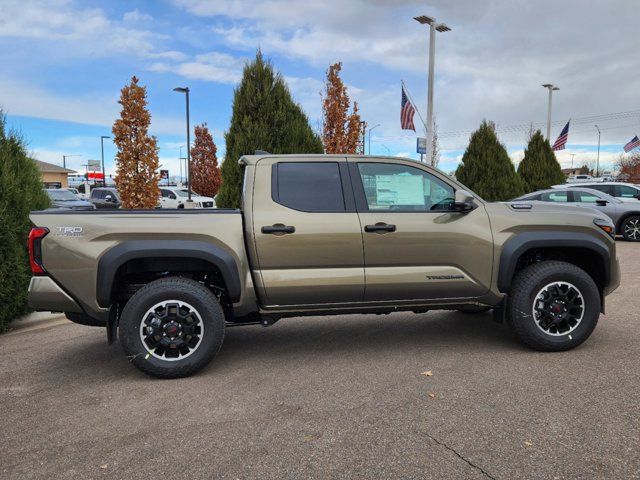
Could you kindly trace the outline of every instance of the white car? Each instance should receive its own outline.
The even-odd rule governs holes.
[[[588,188],[600,191],[618,199],[624,202],[640,202],[640,186],[632,183],[612,182],[595,182],[591,181],[591,182],[557,185],[552,186],[552,188]]]
[[[171,186],[163,186],[159,188],[161,192],[160,208],[175,209],[185,208],[185,204],[188,198],[188,188]],[[194,203],[195,208],[214,208],[216,207],[214,198],[201,196],[192,191],[191,194],[191,198]]]
[[[568,177],[566,182],[569,183],[578,183],[593,182],[595,178],[590,175],[586,174],[579,174],[577,175],[572,175]]]

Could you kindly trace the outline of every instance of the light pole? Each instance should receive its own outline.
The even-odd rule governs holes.
[[[435,42],[436,35],[435,31],[442,32],[446,32],[451,30],[445,23],[437,23],[435,18],[424,15],[413,18],[421,24],[428,24],[430,27],[429,60],[428,83],[427,125],[425,125],[427,144],[427,161],[431,161],[433,137],[433,107],[434,85]]]
[[[78,157],[82,155],[76,154],[72,154],[74,155],[63,155],[63,168],[67,169],[66,168],[66,158],[74,157]]]
[[[574,164],[574,158],[576,154],[570,154],[571,158],[571,168],[573,168]]]
[[[370,156],[371,152],[371,131],[380,126],[380,124],[376,124],[376,125],[368,129],[368,153]]]
[[[541,86],[548,89],[548,108],[547,131],[547,138],[550,143],[551,138],[550,137],[551,123],[552,101],[552,92],[559,90],[559,87],[552,84],[544,84]]]
[[[179,156],[178,161],[179,159],[180,178],[180,182],[182,185],[182,165],[184,158],[183,156],[182,158],[182,148],[184,148],[186,146],[184,145],[180,146],[179,147]]]
[[[190,91],[188,87],[177,87],[172,90],[182,93],[185,93],[186,107],[186,117],[187,139],[187,172],[188,192],[187,205],[184,205],[188,208],[192,207],[191,191],[192,193],[191,180],[190,147],[190,128],[189,121],[190,123],[189,114],[189,91]]]
[[[600,147],[600,143],[601,133],[600,129],[598,125],[595,125],[596,130],[597,128],[598,134],[598,141],[597,156],[596,173],[596,177],[599,177],[599,163]]]
[[[107,187],[106,186],[106,174],[104,160],[104,147],[103,143],[104,139],[108,139],[111,137],[107,136],[102,136],[100,137],[101,143],[101,162],[103,177],[103,186]]]

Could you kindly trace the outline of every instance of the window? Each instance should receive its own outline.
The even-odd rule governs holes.
[[[574,202],[591,203],[595,203],[599,200],[602,200],[596,195],[591,193],[580,191],[575,191],[573,192],[574,198]]]
[[[94,199],[104,199],[104,191],[96,189],[93,189],[91,193],[91,198]]]
[[[640,191],[632,187],[625,185],[615,185],[615,195],[613,196],[624,198],[633,198],[640,194]]]
[[[379,163],[358,163],[358,168],[363,184],[368,208],[372,211],[401,211],[405,212],[444,211],[452,210],[454,201],[454,188],[434,176],[417,168],[404,165]]]
[[[552,192],[542,193],[540,197],[542,201],[551,202],[569,202],[568,193],[567,191],[556,191]]]
[[[274,172],[276,176],[272,194],[275,201],[292,209],[309,212],[339,212],[346,211],[339,167],[337,162],[284,162],[275,164]]]

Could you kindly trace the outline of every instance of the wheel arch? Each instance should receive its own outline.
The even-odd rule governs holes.
[[[96,298],[99,306],[106,308],[111,305],[118,273],[123,266],[132,261],[143,260],[152,260],[161,262],[176,259],[187,261],[194,261],[210,265],[218,271],[224,282],[227,294],[231,302],[237,302],[241,295],[241,285],[239,269],[236,261],[230,253],[221,247],[200,241],[178,240],[132,240],[123,242],[110,249],[99,258],[97,272]]]
[[[536,261],[552,259],[567,261],[584,269],[593,278],[601,292],[609,282],[611,277],[610,267],[611,263],[610,249],[604,241],[582,232],[561,232],[544,231],[540,232],[525,232],[516,235],[506,242],[502,249],[500,256],[497,286],[500,293],[508,293],[512,280],[517,272],[527,265]],[[584,258],[584,254],[593,254],[593,258]]]

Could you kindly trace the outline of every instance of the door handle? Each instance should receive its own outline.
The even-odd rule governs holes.
[[[366,225],[364,229],[366,233],[367,232],[395,232],[396,230],[396,225],[391,224],[387,224],[383,222],[379,222],[374,225]]]
[[[283,224],[275,224],[271,226],[263,226],[260,231],[264,234],[276,234],[278,233],[291,234],[295,232],[295,226],[287,226]]]

